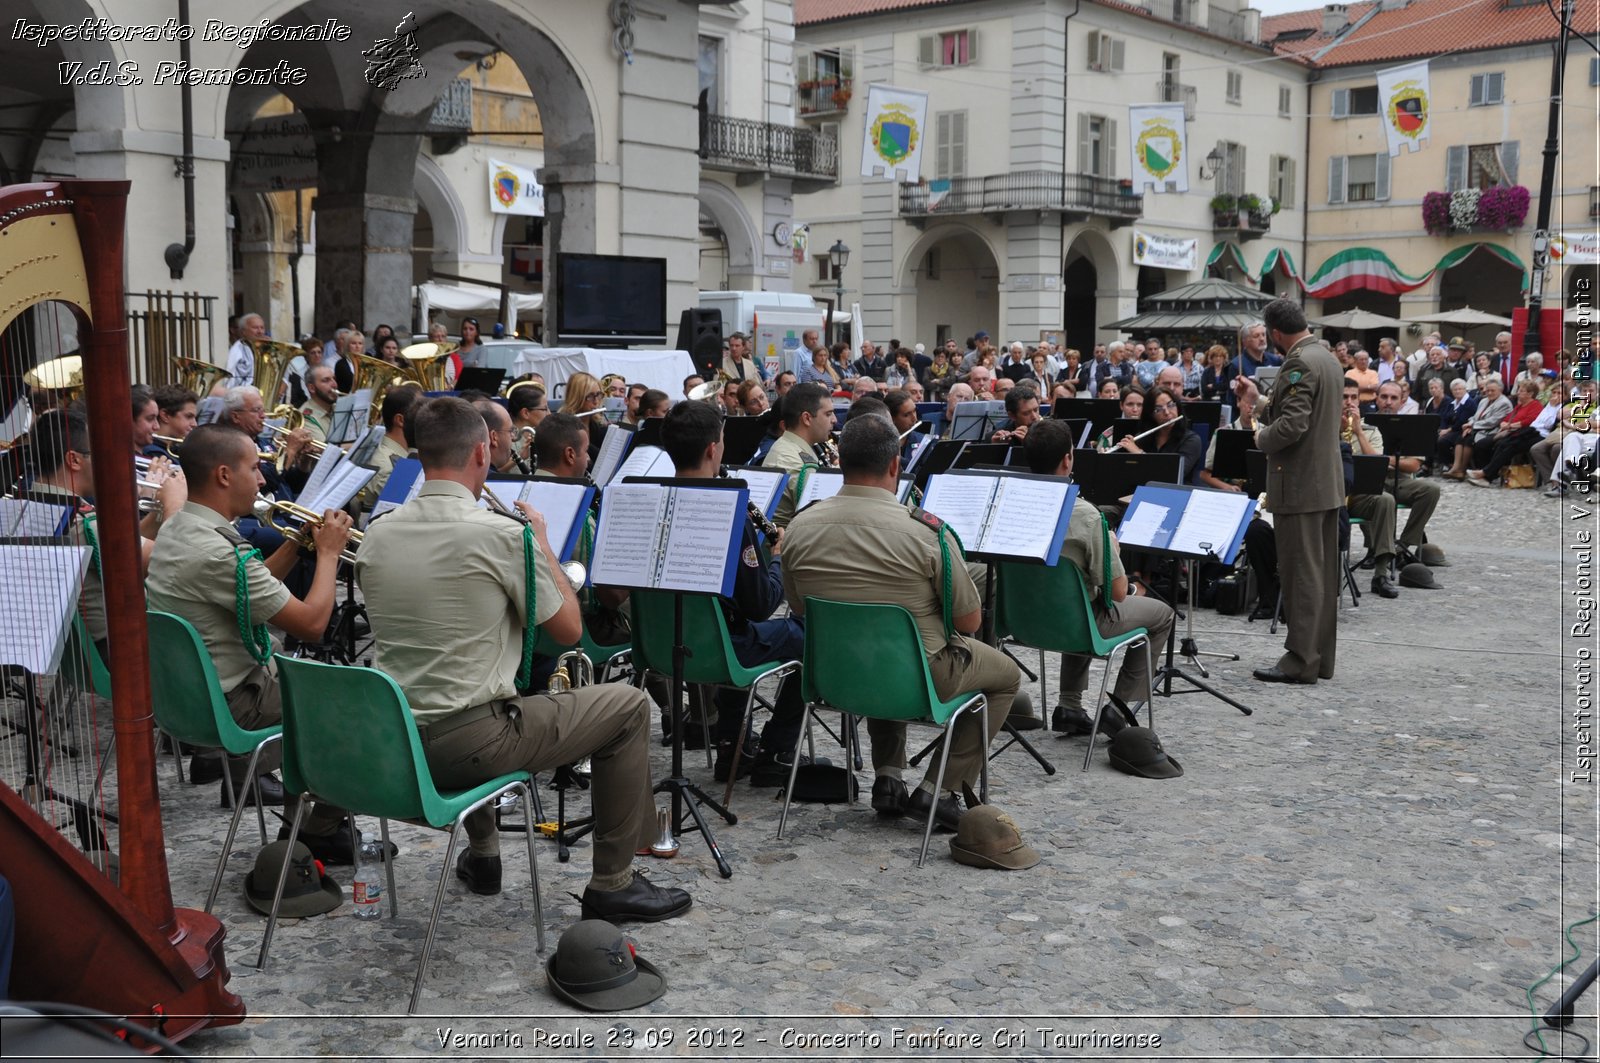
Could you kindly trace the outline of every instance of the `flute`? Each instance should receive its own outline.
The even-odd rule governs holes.
[[[1131,437],[1123,437],[1130,438],[1135,442],[1154,434],[1164,428],[1175,426],[1182,419],[1181,417],[1169,422],[1164,422]]]

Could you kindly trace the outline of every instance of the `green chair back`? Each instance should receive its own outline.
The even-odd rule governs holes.
[[[543,627],[538,630],[535,646],[535,653],[542,656],[554,658],[574,649],[579,649],[588,657],[597,669],[618,654],[630,648],[628,643],[606,646],[599,645],[593,641],[586,625],[576,646],[562,645],[549,636]]]
[[[971,695],[965,694],[944,702],[935,694],[916,622],[908,611],[899,605],[848,603],[807,596],[802,685],[804,699],[858,716],[892,720],[930,720],[942,726]]]
[[[449,828],[461,808],[505,784],[502,779],[461,794],[442,795],[433,784],[412,713],[404,693],[390,677],[375,669],[328,664],[278,655],[284,721],[284,783],[291,792],[312,792],[317,798],[361,814],[394,819],[424,821],[436,828]]]
[[[150,610],[148,617],[152,703],[157,727],[179,741],[205,747],[220,747],[232,756],[249,755],[265,739],[282,730],[278,724],[256,730],[244,730],[233,720],[204,641],[188,621],[171,614]]]
[[[1095,620],[1092,600],[1081,571],[1070,561],[1062,559],[1053,567],[1001,561],[996,567],[998,630],[1025,646],[1046,650],[1104,657],[1114,649],[1118,642],[1102,638]],[[1050,603],[1054,608],[1041,608],[1043,603]]]
[[[739,663],[733,649],[725,618],[717,599],[708,595],[683,595],[684,644],[691,652],[684,665],[685,682],[746,688],[776,665],[766,665],[756,669],[746,668]],[[674,594],[666,591],[634,590],[629,594],[634,665],[668,676],[672,675],[672,652],[674,636]]]

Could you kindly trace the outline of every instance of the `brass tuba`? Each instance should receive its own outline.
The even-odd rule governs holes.
[[[409,366],[412,377],[418,381],[426,391],[449,391],[451,386],[447,378],[447,370],[450,355],[456,351],[458,345],[453,343],[420,342],[402,348],[400,354]]]
[[[261,340],[248,343],[254,355],[254,373],[253,384],[261,393],[265,405],[270,408],[277,405],[286,380],[287,368],[292,360],[305,354],[301,346],[269,340]]]
[[[171,360],[178,376],[178,383],[184,388],[192,392],[202,399],[206,398],[217,383],[229,375],[226,369],[204,359],[180,355],[172,355]]]
[[[23,382],[33,389],[57,392],[57,400],[71,401],[83,398],[85,385],[81,355],[68,355],[43,362],[23,374]]]
[[[382,359],[365,354],[357,355],[358,364],[356,375],[351,389],[352,393],[369,388],[372,395],[369,424],[377,424],[381,417],[382,405],[388,389],[404,383],[420,383],[410,364],[399,366]]]

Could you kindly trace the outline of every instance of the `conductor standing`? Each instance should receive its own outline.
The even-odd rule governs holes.
[[[1289,300],[1275,299],[1262,310],[1269,340],[1286,355],[1268,403],[1258,404],[1257,446],[1267,455],[1266,506],[1273,514],[1288,631],[1284,654],[1275,666],[1253,671],[1258,681],[1309,684],[1334,677],[1339,569],[1338,515],[1345,489],[1339,437],[1342,402],[1342,371],[1333,353],[1310,335],[1303,309]],[[1254,402],[1256,389],[1253,379],[1241,376],[1233,383],[1239,398]]]

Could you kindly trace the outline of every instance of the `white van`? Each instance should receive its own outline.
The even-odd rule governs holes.
[[[818,305],[809,294],[801,293],[758,291],[700,291],[698,304],[700,308],[720,310],[724,337],[738,331],[749,336],[753,331],[757,309],[780,309],[798,311],[818,309]]]

